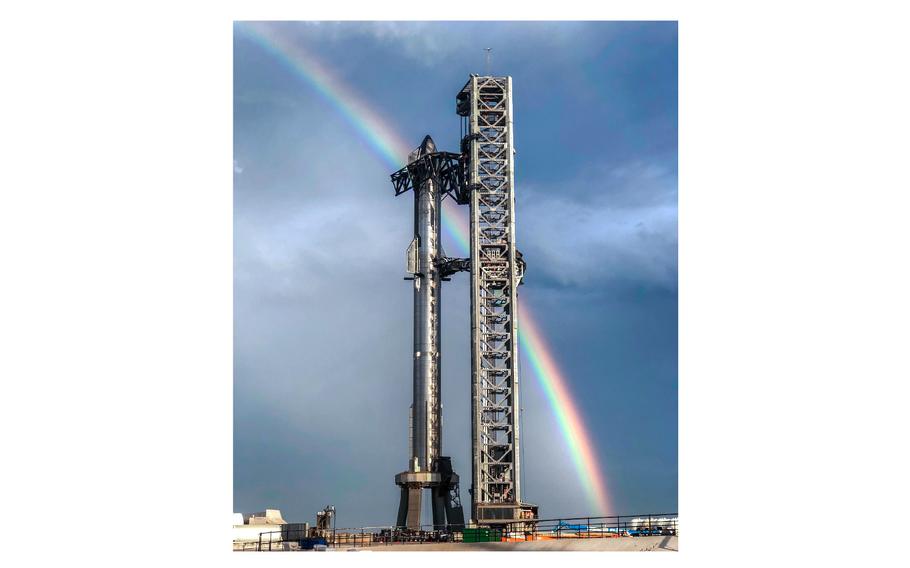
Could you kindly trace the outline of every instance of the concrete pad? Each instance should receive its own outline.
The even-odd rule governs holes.
[[[647,536],[640,537],[570,539],[518,542],[466,543],[446,543],[375,545],[364,549],[378,552],[385,551],[513,551],[669,551],[678,552],[678,536]]]

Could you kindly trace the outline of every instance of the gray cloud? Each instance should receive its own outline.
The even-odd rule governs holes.
[[[563,57],[576,55],[579,49],[596,34],[601,39],[612,34],[615,28],[609,23],[592,29],[589,22],[494,22],[384,21],[354,22],[309,21],[289,23],[279,22],[268,24],[280,28],[284,34],[310,42],[350,42],[359,39],[369,39],[394,50],[404,60],[429,68],[439,65],[441,60],[458,56],[461,61],[466,57],[479,63],[483,61],[483,47],[494,48],[494,62],[515,52],[518,46],[532,46],[544,50],[552,50],[553,56]]]
[[[259,75],[272,61],[245,65],[241,64],[235,82],[235,163],[244,173],[234,176],[234,404],[235,509],[243,512],[278,506],[290,521],[313,521],[314,512],[330,502],[338,507],[340,524],[386,524],[394,519],[398,495],[391,478],[406,465],[408,408],[411,395],[411,288],[402,279],[404,250],[411,238],[411,196],[393,197],[388,168],[352,131],[351,127],[305,85],[285,76],[271,84]],[[646,335],[653,345],[653,332],[603,331],[602,319],[613,324],[664,319],[622,314],[619,299],[609,318],[598,317],[583,296],[607,282],[628,281],[675,287],[676,205],[675,174],[650,161],[595,168],[563,185],[519,182],[518,243],[530,261],[530,280],[522,292],[543,318],[556,313],[547,328],[551,339],[566,338],[561,361],[590,363],[570,375],[576,389],[587,388],[585,400],[613,400],[596,375],[605,364],[594,356],[614,345],[629,353],[628,339]],[[591,510],[545,396],[527,367],[523,367],[525,495],[549,515],[568,515]],[[377,44],[398,48],[401,58],[393,69],[403,74],[423,65],[429,82],[433,69],[427,54],[446,57],[477,46],[473,23],[455,31],[426,24],[375,23],[296,23],[289,31],[314,41],[330,61],[333,50],[357,48],[357,38],[374,38],[358,54],[367,59]],[[458,274],[443,290],[443,353],[444,447],[463,479],[462,500],[469,502],[470,354],[467,274]],[[503,26],[503,30],[530,43],[569,41],[576,28],[558,26],[551,38],[543,25]],[[440,102],[440,125],[451,119],[450,99]],[[382,83],[360,85],[366,93],[380,93]],[[359,58],[337,58],[359,72]],[[386,101],[376,101],[377,108],[398,108]],[[536,283],[538,275],[548,280],[549,290]],[[588,335],[567,335],[584,325]],[[625,362],[618,350],[608,362]],[[407,113],[405,125],[419,120]],[[636,386],[619,385],[625,394]],[[574,54],[556,51],[553,58]]]
[[[611,281],[635,282],[675,289],[677,269],[677,199],[675,174],[654,163],[634,162],[619,166],[597,168],[580,177],[559,185],[526,185],[521,188],[519,228],[524,250],[533,263],[532,270],[540,270],[553,280],[564,285],[589,286]],[[533,226],[533,231],[521,231],[521,227]]]
[[[238,179],[235,218],[235,388],[235,455],[238,510],[257,510],[267,506],[283,507],[287,519],[306,520],[330,501],[355,524],[386,524],[391,519],[398,501],[391,477],[405,466],[407,447],[407,412],[410,402],[411,289],[402,281],[404,249],[410,238],[411,197],[394,198],[381,163],[363,162],[356,168],[338,167],[347,162],[342,132],[325,131],[318,140],[299,139],[289,155],[320,155],[289,188],[275,182],[259,182],[256,167]],[[675,285],[675,184],[670,173],[653,164],[635,163],[598,169],[563,186],[524,185],[520,189],[519,227],[534,227],[518,236],[533,268],[560,282],[580,287],[620,279]],[[525,423],[526,494],[552,515],[571,515],[590,507],[544,395],[528,373],[523,396]],[[459,275],[444,291],[443,335],[444,445],[465,480],[469,473],[469,401],[468,300],[466,275]],[[287,484],[276,493],[276,478]]]
[[[254,125],[270,134],[238,154],[258,156],[246,163],[244,175],[235,177],[234,244],[235,508],[244,511],[281,507],[289,520],[312,520],[314,512],[328,503],[335,504],[348,523],[388,523],[394,514],[397,497],[392,477],[406,465],[408,407],[410,403],[410,288],[402,279],[411,213],[409,197],[395,199],[384,165],[362,154],[351,168],[351,146],[346,125],[315,120],[310,109],[283,109],[275,118],[257,111]],[[301,122],[309,125],[310,136],[297,136]]]

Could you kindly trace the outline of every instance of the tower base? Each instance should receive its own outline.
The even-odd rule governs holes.
[[[478,504],[476,510],[476,519],[473,521],[480,526],[492,526],[511,525],[518,531],[523,521],[532,522],[538,518],[538,506],[533,504],[523,503],[519,504],[515,503],[504,503],[500,504]]]
[[[464,514],[459,495],[459,476],[453,472],[450,457],[439,457],[437,463],[439,472],[403,472],[396,475],[395,482],[401,488],[401,492],[396,527],[419,531],[422,527],[420,520],[423,489],[430,489],[434,530],[462,530],[464,526]]]

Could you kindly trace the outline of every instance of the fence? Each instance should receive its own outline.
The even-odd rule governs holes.
[[[597,517],[578,517],[524,520],[498,526],[498,540],[506,542],[545,540],[630,537],[665,535],[678,535],[678,513],[662,513],[656,514]],[[400,527],[371,527],[343,528],[318,531],[311,529],[309,535],[302,529],[287,529],[260,533],[258,542],[234,542],[234,550],[252,550],[263,551],[296,550],[301,548],[301,543],[313,544],[313,534],[319,534],[326,546],[351,548],[360,547],[387,546],[393,544],[408,544],[458,542],[465,541],[464,532],[439,530],[430,525],[424,525],[417,529],[408,529]]]
[[[678,517],[676,513],[661,513],[657,514],[601,517],[580,517],[549,519],[537,519],[506,524],[503,534],[503,540],[511,541],[592,538],[633,537],[641,536],[678,535]]]

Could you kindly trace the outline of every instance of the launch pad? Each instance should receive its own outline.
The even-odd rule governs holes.
[[[464,516],[459,494],[459,480],[449,457],[441,456],[441,421],[440,330],[441,283],[457,272],[468,271],[471,276],[471,336],[472,450],[471,525],[503,525],[537,518],[537,507],[521,501],[519,436],[518,325],[517,292],[526,266],[515,245],[515,218],[512,77],[472,76],[456,97],[456,113],[463,118],[460,154],[438,151],[430,135],[408,157],[408,165],[391,176],[396,195],[414,191],[414,237],[407,251],[407,271],[414,288],[414,345],[413,400],[410,413],[410,444],[408,469],[394,478],[401,491],[397,527],[420,528],[421,496],[425,488],[431,491],[434,528],[456,530],[464,527]],[[444,197],[470,208],[470,258],[448,258],[443,255],[440,238],[440,211]]]

